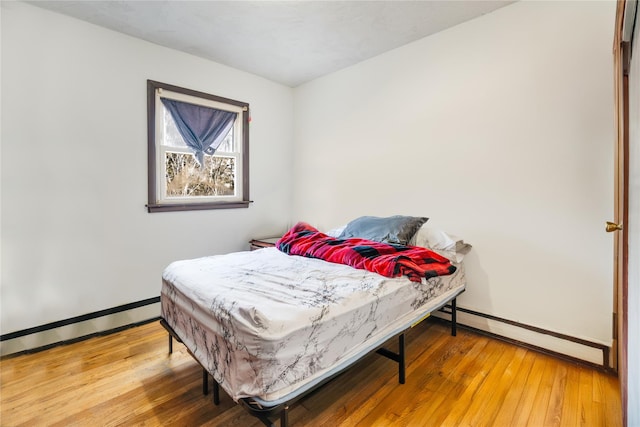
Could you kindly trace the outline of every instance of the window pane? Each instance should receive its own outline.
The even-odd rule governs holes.
[[[186,143],[180,134],[170,113],[167,109],[162,106],[163,113],[164,131],[164,138],[161,144],[169,146],[178,147],[187,147]]]
[[[204,166],[198,167],[195,158],[192,154],[167,152],[165,157],[166,173],[166,197],[229,196],[235,196],[235,180],[236,166],[234,157],[204,156]]]
[[[234,147],[234,128],[232,127],[229,132],[229,133],[218,147],[217,151],[222,152],[229,152],[227,153],[235,152]]]

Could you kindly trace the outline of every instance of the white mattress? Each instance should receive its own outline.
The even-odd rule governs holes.
[[[161,315],[178,335],[193,355],[234,400],[250,396],[266,404],[278,402],[296,394],[354,358],[377,347],[392,336],[463,291],[465,286],[464,270],[461,264],[453,275],[432,278],[419,283],[409,281],[406,277],[389,279],[374,273],[316,259],[285,255],[274,248],[174,262],[164,270],[161,297]]]

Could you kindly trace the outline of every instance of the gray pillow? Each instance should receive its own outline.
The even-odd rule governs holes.
[[[429,218],[423,217],[418,217],[395,215],[397,216],[385,217],[363,216],[349,222],[338,238],[342,239],[349,238],[361,238],[380,242],[406,245],[416,232]]]

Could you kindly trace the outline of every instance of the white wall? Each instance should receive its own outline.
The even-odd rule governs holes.
[[[173,260],[248,249],[248,239],[283,232],[290,221],[291,200],[292,89],[243,72],[133,38],[19,2],[2,2],[2,117],[1,121],[2,155],[2,225],[1,330],[3,334],[141,300],[159,295],[162,269]],[[146,83],[147,78],[250,103],[252,114],[250,137],[251,199],[255,201],[248,209],[240,209],[149,214],[146,210],[147,184]]]
[[[429,216],[432,224],[465,238],[475,247],[467,258],[468,288],[459,300],[461,306],[610,346],[612,307],[612,240],[602,229],[613,210],[613,121],[612,44],[615,2],[520,2],[301,86],[295,92],[294,218],[325,228],[337,226],[359,215],[415,214]]]

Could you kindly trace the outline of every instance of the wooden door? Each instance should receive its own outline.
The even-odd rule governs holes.
[[[614,41],[614,71],[616,136],[615,153],[615,193],[614,221],[607,224],[607,231],[615,232],[614,239],[614,318],[613,369],[617,370],[620,380],[624,425],[627,425],[628,373],[628,260],[629,186],[629,77],[633,25],[636,14],[636,4],[627,0],[618,0],[617,5]]]

